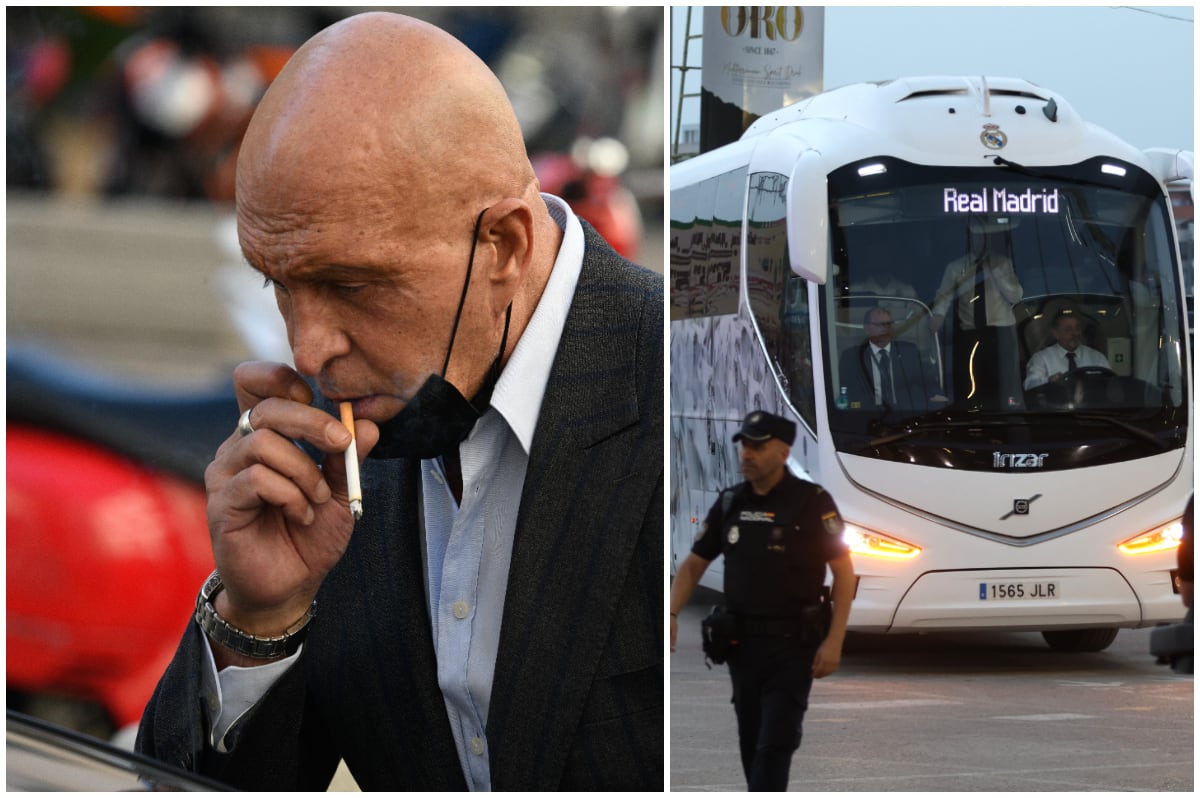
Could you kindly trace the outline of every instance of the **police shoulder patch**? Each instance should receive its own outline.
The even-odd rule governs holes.
[[[831,535],[837,535],[842,534],[844,527],[842,520],[837,512],[832,511],[822,515],[821,520],[826,532]]]
[[[706,520],[701,526],[699,530],[693,539],[693,543],[699,542],[706,534],[708,530],[708,524]]]

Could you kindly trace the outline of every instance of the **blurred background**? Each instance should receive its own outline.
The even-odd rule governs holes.
[[[296,47],[318,30],[356,11],[345,7],[261,8],[7,7],[7,330],[10,341],[36,341],[93,364],[172,383],[205,378],[250,355],[227,306],[217,270],[239,257],[227,226],[233,197],[233,173],[240,136],[259,97]],[[513,100],[545,190],[565,196],[624,253],[661,272],[664,42],[662,8],[438,8],[394,9],[427,20],[458,36],[497,72]]]
[[[314,33],[356,10],[342,7],[260,8],[8,7],[6,11],[7,143],[6,633],[7,706],[130,745],[132,728],[186,625],[198,588],[212,567],[204,516],[203,467],[237,419],[229,387],[233,365],[254,356],[290,360],[272,296],[239,257],[232,217],[233,177],[240,138],[259,98],[294,50]],[[518,113],[543,189],[564,197],[627,257],[662,272],[664,13],[663,8],[436,8],[400,10],[445,28],[470,46],[501,78]]]

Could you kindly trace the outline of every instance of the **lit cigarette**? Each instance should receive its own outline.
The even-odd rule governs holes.
[[[340,402],[341,421],[352,437],[351,443],[345,451],[345,465],[350,509],[355,519],[360,520],[363,513],[363,507],[362,498],[352,404],[348,402]]]

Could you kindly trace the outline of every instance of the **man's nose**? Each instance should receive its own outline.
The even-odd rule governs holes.
[[[316,299],[293,296],[289,310],[285,316],[290,344],[296,369],[305,376],[316,377],[332,359],[350,352],[350,342],[337,315],[327,304]]]

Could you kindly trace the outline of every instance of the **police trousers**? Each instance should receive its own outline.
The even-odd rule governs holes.
[[[783,791],[787,789],[791,760],[801,741],[803,720],[812,684],[812,665],[818,643],[814,641],[802,641],[795,637],[762,637],[751,636],[743,638],[730,655],[728,662],[733,688],[733,702],[737,718],[741,759],[749,791]]]

